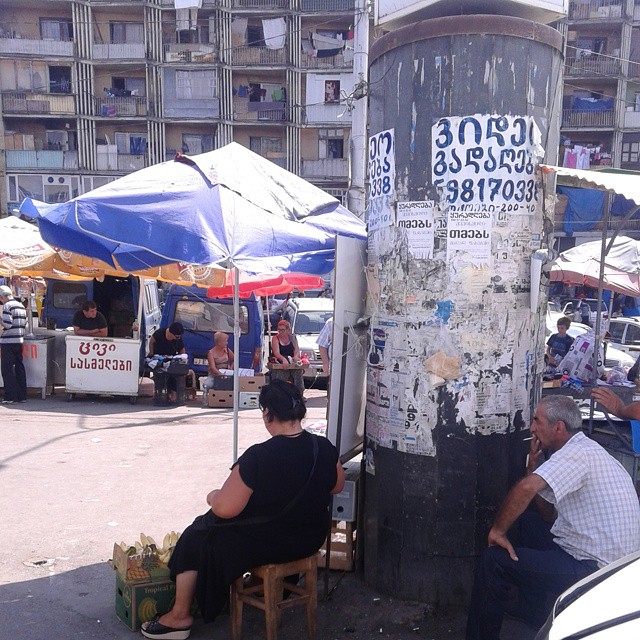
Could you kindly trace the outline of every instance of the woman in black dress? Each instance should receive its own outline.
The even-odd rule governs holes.
[[[265,442],[251,446],[239,459],[221,489],[211,491],[206,498],[211,510],[196,519],[182,534],[169,563],[172,578],[176,583],[176,597],[173,609],[158,619],[141,625],[144,637],[184,640],[189,637],[192,620],[190,612],[194,595],[205,622],[213,621],[227,602],[231,583],[251,568],[269,563],[283,563],[306,557],[317,551],[325,540],[330,520],[329,510],[330,494],[340,492],[344,485],[344,474],[335,448],[327,439],[310,434],[302,429],[301,422],[307,411],[297,387],[282,381],[275,381],[262,388],[259,400],[265,426],[272,437]]]

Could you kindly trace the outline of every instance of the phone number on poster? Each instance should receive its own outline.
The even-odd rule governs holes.
[[[477,181],[471,177],[460,181],[453,179],[447,181],[435,180],[435,186],[444,186],[446,201],[451,204],[461,202],[467,203],[476,202],[513,201],[517,203],[531,203],[538,200],[538,184],[534,178],[515,181],[498,178],[479,178]],[[535,210],[532,205],[531,211]]]

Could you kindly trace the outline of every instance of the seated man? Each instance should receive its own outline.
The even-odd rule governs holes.
[[[174,322],[167,328],[161,328],[155,331],[152,335],[149,342],[149,356],[159,355],[166,356],[171,356],[183,354],[186,352],[182,337],[184,332],[184,328],[182,324],[178,322]],[[168,402],[175,402],[177,397],[175,379],[169,378],[167,381]]]
[[[517,590],[520,607],[518,614],[530,624],[541,627],[549,612],[547,602],[590,573],[640,548],[640,505],[629,474],[605,449],[582,433],[582,416],[573,399],[561,395],[545,397],[537,408],[531,426],[532,439],[526,476],[512,488],[499,510],[488,537],[489,546],[480,557],[476,572],[466,634],[467,640],[477,639],[496,640],[499,636],[510,590]],[[518,521],[520,538],[513,547],[507,534],[532,501],[540,513],[528,512]],[[544,461],[544,451],[552,454]]]
[[[106,337],[108,333],[106,317],[97,310],[97,306],[94,301],[88,300],[82,304],[81,310],[75,312],[72,322],[75,335],[83,336],[102,337]]]

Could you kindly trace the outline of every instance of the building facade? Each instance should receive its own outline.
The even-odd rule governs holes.
[[[2,145],[0,197],[2,215],[15,208],[26,195],[47,202],[61,202],[102,185],[122,175],[174,157],[175,153],[199,154],[235,141],[343,199],[348,186],[348,155],[351,124],[350,96],[354,87],[353,60],[354,0],[196,0],[187,3],[169,0],[0,0],[0,85],[1,99],[0,138]]]
[[[566,35],[565,67],[559,164],[573,168],[599,170],[611,167],[640,171],[640,0],[571,0],[568,16],[563,23]],[[563,250],[588,239],[601,236],[602,221],[589,230],[567,234],[565,222],[567,200],[560,198],[555,217],[554,228],[558,249]],[[635,217],[623,226],[624,234],[640,238],[640,220]],[[621,218],[613,215],[608,224],[611,229],[617,228]],[[604,203],[604,207],[611,207],[614,198],[608,197]]]

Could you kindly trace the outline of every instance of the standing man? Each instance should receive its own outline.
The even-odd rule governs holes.
[[[83,303],[81,309],[75,313],[72,322],[75,335],[97,337],[107,337],[108,331],[106,318],[97,310],[97,306],[94,301],[88,300]]]
[[[531,426],[532,439],[526,476],[512,488],[498,512],[488,537],[489,547],[483,552],[477,565],[466,634],[467,640],[497,640],[511,591],[517,591],[519,609],[517,614],[530,624],[541,627],[549,612],[547,602],[590,573],[640,548],[640,508],[634,486],[628,473],[606,450],[582,433],[582,415],[571,397],[557,395],[544,398],[537,408]],[[532,501],[539,511],[525,511]],[[552,454],[545,462],[545,452]],[[513,546],[507,534],[513,537]]]
[[[316,341],[318,345],[324,373],[328,375],[330,371],[331,348],[332,344],[333,322],[333,317],[330,317],[325,323]]]
[[[3,332],[0,336],[1,358],[0,364],[4,387],[4,393],[3,404],[12,404],[16,402],[24,403],[27,399],[27,393],[26,374],[23,362],[23,347],[27,316],[25,308],[22,303],[14,298],[10,287],[3,284],[0,288],[0,303],[2,303],[2,313],[1,317]]]

